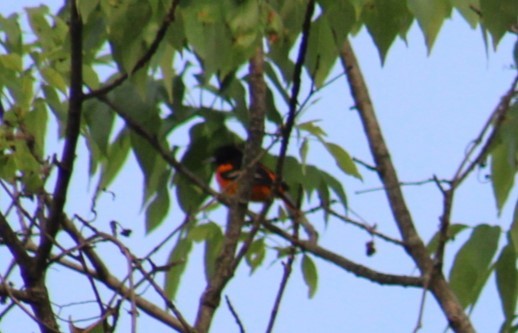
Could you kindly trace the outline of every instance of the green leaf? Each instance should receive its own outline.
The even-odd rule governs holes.
[[[470,25],[474,29],[477,25],[480,20],[480,15],[472,8],[480,8],[480,4],[479,0],[450,0],[451,5],[455,7],[459,11],[463,17]]]
[[[46,67],[46,68],[39,69],[42,76],[46,83],[60,90],[63,94],[67,94],[67,84],[64,78],[59,72],[54,69],[50,67]]]
[[[363,179],[362,178],[358,171],[354,162],[350,156],[343,148],[338,145],[334,144],[335,143],[324,142],[324,144],[329,153],[333,156],[337,165],[342,171],[359,179]]]
[[[366,25],[370,35],[371,35],[378,49],[382,63],[384,63],[387,54],[390,47],[394,41],[397,35],[408,30],[412,22],[412,16],[408,10],[406,5],[406,1],[398,0],[370,0],[365,2],[362,12],[362,17]]]
[[[491,179],[499,213],[507,199],[514,182],[515,175],[518,169],[517,157],[518,155],[518,131],[515,130],[518,128],[518,103],[514,103],[510,107],[498,130],[496,143],[490,151],[491,159]]]
[[[165,276],[165,286],[164,288],[166,293],[170,299],[174,299],[179,286],[182,275],[185,270],[189,255],[192,248],[192,242],[189,238],[185,237],[179,239],[177,243],[171,252],[168,259],[167,264],[172,264],[172,266],[167,272]]]
[[[4,68],[10,70],[16,71],[17,72],[21,72],[23,68],[22,61],[22,59],[19,54],[13,53],[10,54],[0,55],[0,65]]]
[[[160,180],[163,173],[167,167],[163,159],[153,147],[147,141],[136,134],[132,133],[130,135],[133,151],[144,176],[145,183],[143,201],[143,207],[153,195],[161,185]]]
[[[251,269],[250,273],[252,274],[262,263],[264,261],[266,253],[266,245],[263,237],[255,240],[251,243],[249,248],[246,254],[245,259],[248,265]]]
[[[42,89],[45,97],[45,100],[49,107],[52,112],[56,118],[58,125],[58,135],[61,139],[64,136],[66,119],[67,119],[67,105],[59,99],[58,94],[54,88],[48,85],[43,85]]]
[[[28,131],[34,138],[34,150],[39,157],[44,158],[45,139],[47,124],[48,117],[47,112],[46,105],[43,99],[39,98],[35,102],[32,111],[26,114],[25,119],[25,124]]]
[[[202,60],[202,64],[206,75],[209,77],[216,72],[223,77],[248,60],[255,50],[254,46],[257,39],[254,32],[249,31],[243,32],[239,27],[241,26],[239,22],[235,23],[229,22],[225,19],[228,9],[228,5],[232,8],[241,7],[239,4],[235,6],[227,3],[215,2],[201,2],[201,3],[183,8],[179,13],[182,17],[185,27],[186,38],[197,54]],[[239,33],[233,34],[231,28],[230,24],[234,24]]]
[[[483,224],[476,227],[469,238],[456,255],[450,274],[450,283],[451,287],[456,294],[463,308],[465,308],[475,303],[492,270],[490,266],[491,261],[495,254],[497,249],[501,230],[499,227]]]
[[[312,23],[309,38],[308,49],[305,64],[307,70],[314,83],[316,88],[320,88],[329,74],[338,56],[338,51],[332,31],[328,21],[324,16],[320,16],[317,20]]]
[[[77,4],[78,10],[81,16],[83,23],[85,23],[86,24],[91,13],[96,9],[98,5],[100,0],[78,0]]]
[[[447,239],[448,241],[453,240],[456,236],[458,234],[462,231],[469,227],[468,226],[463,224],[451,224],[448,229]],[[431,254],[435,253],[437,249],[438,244],[440,235],[440,231],[437,231],[427,245],[428,252]]]
[[[130,142],[129,131],[126,129],[122,129],[119,133],[113,143],[109,146],[108,151],[107,158],[103,160],[101,171],[101,174],[97,188],[97,191],[103,190],[108,187],[115,178],[118,173],[121,169],[129,153],[130,149]]]
[[[155,228],[159,226],[164,219],[166,217],[170,207],[170,202],[168,186],[167,186],[169,179],[169,170],[165,170],[158,183],[158,187],[156,193],[149,203],[146,209],[146,233],[152,232]]]
[[[103,0],[101,3],[101,8],[106,17],[107,29],[111,48],[113,56],[119,66],[124,72],[131,73],[136,63],[142,56],[146,50],[145,43],[143,39],[143,35],[146,31],[147,26],[151,17],[151,9],[149,1],[138,1],[134,0],[120,1],[113,1]],[[139,28],[135,30],[135,22],[138,22]],[[143,69],[138,72],[144,71],[146,70]]]
[[[216,261],[221,251],[224,238],[220,227],[216,223],[211,222],[202,224],[193,227],[189,232],[188,238],[197,242],[205,241],[204,261],[205,267],[205,276],[208,283],[212,277],[216,268]]]
[[[299,149],[299,154],[301,159],[302,165],[302,170],[304,173],[305,164],[306,166],[307,155],[309,150],[309,146],[307,138],[304,138],[301,145]]]
[[[12,14],[6,18],[0,15],[0,29],[6,36],[4,40],[2,41],[2,45],[7,49],[7,53],[11,53],[22,54],[23,51],[22,34],[19,22],[19,18],[18,14]]]
[[[512,242],[512,243],[515,247],[514,251],[516,252],[514,253],[518,253],[518,200],[515,205],[514,213],[513,215],[513,219],[509,232],[509,237],[511,238]]]
[[[83,111],[84,119],[92,139],[99,149],[99,150],[103,155],[107,154],[109,140],[115,118],[114,113],[107,105],[96,100],[91,100],[84,102]]]
[[[317,289],[318,281],[318,274],[316,266],[313,261],[308,255],[304,255],[301,264],[301,268],[304,280],[308,288],[308,297],[311,298],[315,295]]]
[[[325,185],[326,186],[332,190],[337,196],[345,210],[347,210],[348,206],[347,198],[341,182],[339,181],[331,175],[327,173],[322,171],[321,173],[322,181]]]
[[[515,248],[511,239],[510,241],[502,250],[495,266],[497,288],[500,298],[505,319],[504,327],[506,327],[505,332],[510,331],[515,315],[518,292],[518,274],[516,266],[517,258]]]
[[[217,259],[221,251],[224,241],[223,233],[221,232],[221,228],[215,224],[214,225],[215,227],[213,232],[210,237],[207,238],[205,242],[205,250],[204,255],[205,271],[206,281],[209,282],[214,275],[216,268]]]
[[[498,210],[500,213],[507,199],[511,189],[513,187],[516,170],[512,156],[509,156],[507,147],[501,143],[493,149],[491,155],[491,178],[492,186],[495,197]]]
[[[332,32],[335,45],[335,49],[340,50],[341,47],[355,23],[358,16],[355,8],[350,0],[320,0],[319,3],[322,7],[323,11],[323,15],[329,23]]]
[[[480,9],[482,13],[482,21],[484,25],[491,34],[494,48],[496,47],[503,36],[507,31],[511,30],[512,25],[517,23],[518,1],[514,0],[480,0]]]
[[[326,132],[320,127],[315,124],[319,121],[315,120],[311,120],[313,121],[310,121],[298,124],[296,127],[301,130],[306,131],[311,134],[320,139],[323,140],[324,137],[327,136]]]
[[[432,1],[426,0],[407,0],[408,7],[417,19],[422,31],[423,31],[428,51],[430,53],[435,40],[438,33],[445,18],[449,18],[451,11],[451,5],[448,0],[436,0]]]

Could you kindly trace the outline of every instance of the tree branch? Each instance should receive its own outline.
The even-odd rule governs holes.
[[[424,244],[416,230],[402,193],[396,171],[392,162],[380,128],[368,90],[350,42],[347,38],[343,45],[340,58],[348,81],[355,104],[360,116],[373,158],[376,164],[376,169],[380,179],[384,186],[391,210],[403,240],[406,245],[405,248],[420,270],[423,276],[430,277],[430,289],[438,301],[452,328],[458,332],[474,332],[471,322],[464,312],[462,307],[457,298],[449,287],[441,271],[434,270],[434,264]]]
[[[296,239],[291,235],[268,221],[262,224],[270,231],[295,245],[305,251],[309,252],[318,257],[334,264],[339,267],[360,277],[382,285],[396,285],[408,287],[422,287],[423,283],[423,279],[419,277],[406,276],[381,273],[364,266],[356,263],[350,260],[311,242]]]
[[[70,21],[71,64],[70,67],[70,94],[69,105],[65,136],[65,142],[62,154],[61,160],[58,164],[58,172],[56,184],[53,193],[53,198],[48,219],[42,229],[39,247],[36,256],[35,274],[39,275],[46,269],[46,262],[52,249],[53,241],[59,229],[64,207],[67,197],[68,189],[73,169],[77,144],[80,132],[81,113],[83,98],[82,86],[83,82],[82,67],[83,63],[82,36],[82,22],[76,6],[76,0],[69,0],[71,16]]]
[[[109,288],[115,291],[119,294],[125,297],[128,301],[133,302],[138,307],[148,314],[180,332],[191,332],[192,330],[183,319],[180,314],[179,319],[170,316],[166,313],[158,313],[155,306],[150,306],[147,301],[136,294],[134,288],[129,288],[112,276],[109,270],[105,265],[101,258],[97,254],[91,246],[82,246],[87,242],[70,220],[64,221],[64,228],[74,241],[80,246],[94,268],[93,272],[86,269],[78,265],[79,269],[75,266],[66,265],[70,268],[84,273],[102,282]],[[67,261],[58,257],[58,262],[62,264]],[[104,235],[105,238],[109,238],[113,240],[109,235]],[[117,244],[120,248],[122,244]]]
[[[298,98],[301,86],[301,80],[302,70],[307,52],[312,18],[315,10],[315,0],[309,0],[306,10],[302,28],[302,36],[297,58],[294,69],[293,76],[293,84],[289,104],[289,111],[286,123],[282,130],[282,139],[277,166],[276,165],[277,182],[282,181],[283,164],[287,153],[287,149],[291,133],[295,122],[296,112],[298,104]],[[277,186],[280,184],[276,184],[273,186]]]
[[[245,148],[242,164],[247,167],[242,168],[241,176],[237,183],[237,193],[231,198],[230,203],[222,250],[216,261],[216,270],[207,285],[201,297],[195,324],[195,328],[198,333],[204,333],[209,330],[214,314],[220,303],[222,291],[233,275],[238,263],[235,262],[235,255],[247,211],[248,199],[250,195],[255,171],[256,156],[259,155],[264,134],[264,124],[266,113],[266,85],[264,81],[264,57],[262,46],[258,44],[255,55],[249,61],[250,80],[249,84],[250,98],[250,113],[247,142]]]

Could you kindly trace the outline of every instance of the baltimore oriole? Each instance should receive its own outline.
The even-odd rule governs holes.
[[[306,219],[303,213],[297,207],[295,203],[288,193],[288,186],[284,181],[276,182],[276,174],[262,163],[258,162],[256,165],[250,199],[252,201],[263,202],[277,197],[282,200],[294,220],[303,226],[307,233],[311,242],[316,242],[318,235],[314,228]],[[226,145],[216,149],[213,160],[216,166],[215,173],[215,178],[222,192],[228,195],[234,195],[237,189],[237,180],[241,173],[243,153],[236,145]]]

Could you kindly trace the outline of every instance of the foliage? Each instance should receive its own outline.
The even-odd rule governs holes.
[[[298,117],[330,80],[329,73],[339,59],[343,62],[343,44],[365,26],[371,36],[383,63],[397,37],[404,39],[414,20],[418,23],[430,53],[444,21],[457,9],[471,27],[480,27],[495,48],[506,32],[515,29],[518,4],[515,0],[318,0],[313,14],[307,0],[221,0],[168,1],[164,0],[78,0],[76,5],[69,2],[56,14],[43,5],[24,10],[33,37],[23,33],[20,14],[0,18],[0,80],[2,124],[0,128],[0,178],[5,192],[13,194],[12,201],[18,213],[27,214],[32,223],[20,232],[40,246],[35,259],[47,262],[49,257],[39,258],[46,229],[44,220],[65,214],[65,221],[76,215],[53,203],[59,193],[67,197],[67,184],[60,181],[73,171],[73,164],[61,165],[68,155],[73,161],[74,149],[59,156],[46,145],[47,140],[73,141],[74,109],[79,115],[79,135],[87,143],[90,178],[97,183],[93,203],[106,192],[133,155],[143,175],[142,205],[148,234],[160,226],[167,217],[185,215],[174,236],[176,243],[170,247],[162,297],[172,300],[183,283],[181,278],[193,247],[203,243],[206,281],[212,288],[228,242],[225,222],[213,221],[211,213],[221,204],[229,204],[208,188],[213,170],[206,161],[216,148],[228,142],[242,143],[251,130],[255,110],[250,104],[254,73],[246,67],[259,50],[264,48],[266,86],[264,91],[266,147],[262,161],[273,169],[284,164],[284,176],[294,197],[316,202],[325,220],[337,212],[334,206],[348,212],[347,192],[340,177],[306,162],[308,150],[320,143],[345,176],[362,179],[356,163],[347,151],[348,147],[329,139],[317,119],[303,122]],[[516,217],[503,248],[497,247],[501,228],[484,225],[476,226],[456,256],[448,281],[463,307],[473,306],[494,270],[505,316],[504,330],[511,330],[516,310]],[[312,245],[300,245],[294,228],[284,224],[286,235],[271,226],[252,223],[243,227],[238,243],[251,273],[263,266],[269,254],[281,260],[296,247],[301,259],[300,269],[310,297],[317,293],[318,267],[313,258],[325,256],[321,249]],[[490,125],[493,131],[476,165],[490,158],[492,182],[498,210],[502,209],[509,196],[517,170],[518,109],[513,86],[506,102],[501,104]],[[429,247],[431,255],[440,254],[449,237],[468,229],[463,225],[452,225],[445,219],[445,231],[439,232]],[[124,247],[108,235],[84,227],[94,233],[83,237],[112,242],[124,252]],[[72,32],[76,6],[80,20],[82,37],[78,43]],[[304,100],[294,92],[304,79],[313,87]],[[176,321],[172,326],[177,330],[189,331],[181,316],[174,312]],[[2,206],[2,214],[14,229],[14,212]],[[284,246],[274,248],[269,238],[280,234]],[[74,90],[74,73],[81,72],[80,93]],[[472,169],[451,182],[452,193]],[[78,234],[60,224],[63,229],[82,247]],[[73,52],[74,47],[80,49],[80,67],[75,66]],[[300,153],[298,157],[285,154],[285,146]],[[195,103],[191,100],[195,91],[204,98]],[[49,133],[51,123],[57,123],[58,133]],[[0,232],[4,243],[13,251],[6,235]],[[141,269],[134,257],[130,263],[136,271]],[[160,270],[154,264],[147,279]],[[33,198],[35,203],[23,202],[17,198]],[[299,45],[307,37],[307,52]],[[286,220],[284,212],[271,219]],[[304,68],[303,75],[297,75],[297,66]],[[75,110],[74,94],[79,94]],[[312,21],[304,20],[308,11]]]

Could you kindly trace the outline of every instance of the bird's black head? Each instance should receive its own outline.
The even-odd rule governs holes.
[[[243,156],[242,151],[235,145],[231,144],[229,145],[225,145],[220,147],[215,150],[214,157],[214,164],[219,165],[229,163],[235,164],[240,167]]]

